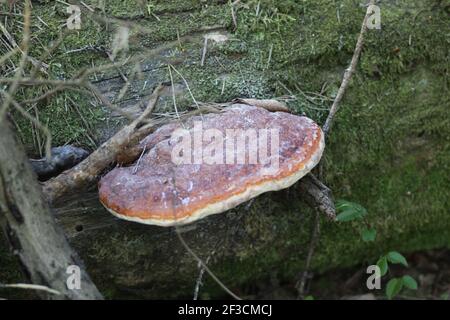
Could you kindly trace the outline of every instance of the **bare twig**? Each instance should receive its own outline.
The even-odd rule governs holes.
[[[50,294],[57,295],[61,295],[61,292],[55,290],[43,285],[38,285],[30,284],[18,283],[16,284],[0,284],[0,288],[10,288],[19,289],[32,290],[43,291]]]
[[[342,82],[325,123],[323,127],[323,131],[326,138],[329,135],[332,125],[334,117],[338,110],[342,99],[350,82],[357,65],[362,48],[364,36],[367,29],[367,23],[369,16],[369,6],[375,2],[371,0],[368,8],[364,17],[353,56],[350,65],[345,71]],[[315,249],[319,240],[320,232],[320,221],[319,210],[316,214],[312,238],[310,242],[307,259],[306,258],[305,269],[297,285],[298,294],[298,298],[303,298],[305,291],[305,285],[308,279],[310,266]],[[319,165],[319,169],[320,179],[323,174],[323,167],[322,162]]]
[[[36,128],[40,130],[45,136],[46,137],[45,142],[45,153],[48,160],[51,156],[51,145],[52,139],[51,134],[48,128],[44,125],[37,119],[30,114],[15,100],[11,97],[11,103],[16,110],[24,117],[32,122]],[[9,97],[10,97],[9,93],[0,90],[0,92],[8,98]]]
[[[278,112],[276,111],[289,113],[291,112],[287,106],[283,103],[279,101],[272,99],[255,99],[239,98],[232,101],[236,103],[241,103],[255,106],[260,107],[272,112]]]
[[[21,45],[22,57],[19,64],[18,68],[16,70],[14,77],[10,86],[8,90],[8,95],[4,100],[3,104],[0,108],[0,123],[2,122],[8,109],[10,105],[14,95],[19,85],[19,81],[22,77],[22,73],[26,64],[29,49],[30,33],[30,29],[31,21],[30,23],[31,11],[31,5],[29,0],[26,0],[24,8],[24,22],[23,37]]]
[[[299,181],[298,186],[301,193],[302,198],[313,208],[325,214],[327,218],[333,221],[336,217],[336,211],[331,190],[325,185],[317,178],[313,174],[309,173]]]
[[[147,118],[151,113],[156,105],[163,87],[161,85],[156,88],[151,97],[144,112],[130,124],[126,126],[117,133],[102,145],[88,157],[76,166],[54,178],[46,182],[43,187],[44,192],[48,200],[51,202],[58,198],[62,195],[70,191],[81,187],[95,180],[104,169],[115,162],[118,152],[137,141],[135,134],[149,133],[153,126],[146,126]]]
[[[14,56],[19,50],[19,48],[17,47],[9,51],[4,55],[0,58],[0,66],[2,66],[5,62],[7,60]]]
[[[297,298],[300,299],[304,297],[305,290],[305,286],[310,276],[309,271],[313,256],[320,234],[320,212],[316,210],[314,225],[311,239],[306,260],[304,272],[302,274],[301,278],[298,282],[296,286],[297,290],[298,290],[298,294]]]
[[[205,269],[200,263],[198,264],[200,269],[198,277],[196,283],[195,287],[194,292],[193,300],[197,300],[200,288],[202,286],[203,282],[203,277],[205,270]],[[212,254],[211,252],[211,256],[210,254],[205,261],[206,266],[208,264]]]
[[[242,298],[241,298],[232,292],[228,287],[223,284],[220,280],[209,268],[206,264],[187,244],[181,234],[177,226],[175,229],[179,240],[182,244],[188,253],[197,260],[197,261],[213,279],[220,287],[232,297],[237,300],[242,300]]]
[[[184,83],[193,101],[197,108],[197,109],[199,108],[199,104],[198,102],[195,98],[193,94],[187,81],[183,75],[172,65],[169,66],[180,76]]]
[[[231,13],[233,24],[234,30],[236,30],[238,26],[237,23],[237,19],[235,9],[235,7],[238,3],[239,5],[240,0],[236,0],[233,2],[230,1],[230,5]]]
[[[356,68],[363,45],[364,35],[367,29],[367,23],[369,16],[369,12],[370,4],[365,16],[363,20],[361,28],[352,58],[351,62],[349,66],[345,71],[342,82],[335,99],[330,109],[329,114],[323,127],[323,130],[326,137],[328,136],[332,126],[335,115],[339,109],[341,101],[344,95],[349,84],[353,74]],[[370,3],[371,5],[375,1],[371,0]]]
[[[142,159],[142,158],[144,155],[146,150],[146,146],[144,146],[144,147],[139,158],[136,163],[132,173],[135,174],[136,174],[138,169],[139,169],[140,163]]]
[[[204,39],[204,44],[202,53],[201,62],[201,66],[204,66],[205,59],[206,57],[208,42],[208,38],[206,36]]]
[[[171,65],[168,65],[168,69],[171,83],[171,88],[173,103],[176,115],[177,115],[177,118],[180,118],[176,102],[175,90],[173,78],[171,68],[172,70]]]

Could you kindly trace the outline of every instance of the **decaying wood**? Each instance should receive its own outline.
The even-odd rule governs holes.
[[[302,196],[309,205],[314,208],[325,214],[329,219],[334,220],[336,216],[336,211],[331,190],[312,174],[310,173],[301,179],[298,185],[301,192]]]
[[[284,112],[291,113],[291,112],[287,106],[283,103],[274,99],[249,99],[239,98],[234,100],[234,102],[239,103],[260,107],[272,112]]]
[[[144,112],[136,119],[131,123],[122,129],[111,138],[103,144],[87,158],[71,169],[66,171],[54,178],[50,180],[43,185],[43,191],[49,201],[52,202],[59,197],[73,190],[75,190],[95,181],[101,172],[110,165],[116,162],[116,157],[119,151],[124,149],[128,146],[139,143],[139,138],[144,136],[153,130],[151,123],[147,123],[147,118],[151,113],[156,105],[163,87],[161,85],[156,88],[151,97]]]
[[[157,102],[162,87],[160,86],[154,92],[145,111],[140,117],[124,128],[106,142],[97,150],[82,162],[73,168],[46,182],[43,188],[48,200],[52,202],[63,195],[68,193],[72,190],[78,189],[95,181],[100,173],[113,163],[128,164],[134,162],[141,154],[143,150],[138,146],[138,142],[152,131],[156,126],[162,123],[156,121],[142,126],[143,121],[150,114]],[[329,218],[334,219],[335,215],[334,204],[330,190],[317,179],[315,184],[311,183],[311,178],[305,182],[303,180],[298,181],[303,194],[304,194],[308,204],[322,212]],[[277,111],[290,112],[286,105],[276,100],[271,99],[267,100],[249,99],[236,99],[235,102],[258,106],[273,112]],[[180,116],[180,120],[200,113],[218,112],[232,104],[220,104],[216,105],[203,105],[195,110]]]
[[[103,299],[101,295],[85,271],[75,252],[70,246],[61,228],[56,224],[49,207],[43,196],[35,176],[32,171],[24,150],[11,128],[8,121],[4,119],[0,126],[0,218],[4,233],[15,254],[19,259],[26,275],[32,283],[42,285],[57,291],[62,295],[50,295],[43,290],[38,293],[44,298],[89,299]],[[76,265],[80,267],[81,277],[81,288],[77,290],[70,290],[67,286],[67,266]]]

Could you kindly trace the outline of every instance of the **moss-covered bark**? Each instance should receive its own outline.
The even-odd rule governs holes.
[[[335,196],[363,204],[369,212],[367,222],[378,230],[377,240],[370,244],[359,241],[363,222],[341,224],[322,221],[320,241],[313,260],[313,270],[320,271],[337,267],[374,262],[380,254],[393,249],[403,252],[440,247],[450,247],[449,176],[450,156],[449,37],[445,32],[448,22],[448,5],[441,1],[404,1],[381,3],[382,29],[368,31],[360,63],[337,117],[325,154],[326,181],[333,189]],[[177,46],[160,57],[142,63],[155,69],[148,75],[151,82],[169,80],[165,63],[172,63],[187,80],[196,99],[200,101],[228,101],[239,96],[262,98],[286,95],[295,95],[288,105],[298,113],[304,113],[321,123],[339,86],[342,74],[351,57],[364,13],[357,0],[321,1],[263,0],[256,16],[257,1],[248,1],[248,6],[238,8],[238,30],[231,32],[231,17],[228,5],[215,0],[207,5],[202,1],[151,1],[149,10],[132,1],[108,1],[104,11],[118,17],[131,17],[153,32],[145,34],[132,33],[132,52],[144,47],[151,48],[205,26],[221,26],[228,29],[229,42],[209,46],[205,66],[200,66],[202,40]],[[210,266],[225,283],[236,290],[255,280],[266,279],[273,275],[292,282],[303,267],[313,221],[313,212],[300,202],[294,189],[259,197],[249,210],[241,207],[223,216],[211,217],[183,233],[190,245],[205,259],[211,255]],[[108,297],[190,297],[198,274],[197,264],[185,252],[171,230],[134,225],[124,222],[116,222],[100,231],[85,230],[72,238],[72,242],[86,261],[93,278]],[[113,26],[107,28],[87,20],[81,32],[71,35],[50,62],[51,74],[67,78],[83,66],[106,62],[101,54],[89,50],[64,56],[64,52],[90,44],[109,45]],[[68,92],[64,92],[48,105],[42,105],[39,110],[41,119],[48,120],[57,144],[73,140],[87,145],[87,140],[77,133],[86,130],[77,115],[64,108]],[[55,5],[59,10],[54,11],[49,4],[36,4],[34,10],[52,27],[64,16],[60,3]],[[96,128],[104,128],[108,112],[90,105],[90,100],[83,96],[78,99],[80,109],[93,115]],[[0,281],[12,281],[16,272],[14,263],[2,253],[0,267]],[[202,290],[204,297],[215,297],[223,293],[210,279]],[[28,122],[18,119],[24,141],[32,143]],[[125,99],[138,96],[144,80],[137,78]],[[93,200],[86,213],[108,216]],[[186,92],[178,97],[179,108],[193,103]],[[48,41],[57,35],[55,28],[40,33]],[[158,111],[167,111],[173,107],[167,98]],[[60,122],[63,114],[70,127]],[[177,76],[174,81],[184,84]]]

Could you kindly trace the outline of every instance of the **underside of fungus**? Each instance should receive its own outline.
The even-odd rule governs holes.
[[[324,147],[324,138],[320,127],[309,118],[294,115],[284,112],[270,112],[262,108],[240,104],[235,104],[222,112],[192,117],[182,123],[174,122],[163,126],[143,140],[141,144],[145,151],[142,156],[136,163],[126,167],[117,167],[104,176],[99,183],[100,201],[112,214],[120,218],[140,223],[164,226],[182,225],[199,220],[209,215],[224,212],[265,192],[279,190],[289,187],[310,171],[320,160]]]

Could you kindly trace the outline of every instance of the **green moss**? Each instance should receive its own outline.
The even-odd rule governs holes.
[[[363,53],[355,75],[338,112],[325,154],[326,183],[331,186],[336,197],[358,202],[368,209],[367,223],[377,229],[377,240],[372,244],[359,241],[362,222],[338,223],[322,221],[320,241],[313,259],[313,268],[317,271],[372,262],[389,249],[403,252],[440,247],[450,247],[449,191],[450,127],[448,108],[450,104],[448,71],[449,61],[447,27],[448,16],[436,1],[403,1],[382,4],[382,29],[367,31]],[[247,6],[238,8],[238,30],[229,34],[230,40],[220,45],[209,43],[205,66],[200,66],[202,42],[186,44],[166,55],[185,59],[175,67],[186,78],[197,101],[228,101],[237,97],[267,97],[295,95],[296,99],[289,101],[290,108],[323,123],[354,49],[364,11],[357,0],[319,1],[264,0],[247,2]],[[274,272],[291,282],[303,268],[313,223],[313,212],[291,194],[286,198],[279,193],[258,198],[249,212],[243,213],[240,222],[244,227],[243,235],[233,234],[233,242],[246,244],[236,248],[237,255],[211,265],[218,276],[233,288],[263,278]],[[97,235],[96,242],[87,252],[104,292],[113,297],[125,294],[102,273],[101,265],[120,265],[123,270],[113,270],[122,277],[118,282],[123,284],[131,281],[133,268],[139,265],[145,278],[158,288],[160,296],[185,296],[191,294],[197,270],[195,262],[186,258],[176,284],[170,281],[170,268],[156,267],[155,263],[174,264],[180,256],[175,253],[172,261],[147,262],[145,258],[149,254],[146,244],[154,240],[148,233],[136,227],[125,240],[124,233]],[[202,26],[219,24],[230,27],[231,19],[228,6],[196,4],[194,9],[177,1],[154,1],[151,8],[161,21],[152,16],[140,18],[139,22],[153,30],[150,34],[137,36],[131,50],[138,50],[140,45],[152,47],[161,41],[173,40]],[[52,74],[67,77],[89,63],[107,63],[98,52],[83,52],[64,56],[64,51],[90,44],[108,44],[111,36],[89,25],[79,33],[68,38],[63,50],[50,60]],[[84,140],[78,116],[65,114],[64,96],[42,108],[42,117],[54,120],[53,128],[57,141]],[[110,1],[106,11],[118,16],[141,16],[142,10],[135,4],[119,1]],[[207,280],[207,287],[201,290],[211,297],[221,295],[221,290],[211,280]],[[180,110],[193,103],[188,93],[178,99]],[[51,10],[36,3],[36,10],[52,22]],[[77,101],[84,111],[90,108],[87,99],[79,97]],[[30,135],[25,122],[20,124],[25,137]],[[101,121],[102,116],[95,113],[88,121]],[[170,78],[164,70],[159,75],[164,82]],[[67,115],[68,127],[58,119]],[[174,82],[183,83],[181,78],[174,74]],[[55,29],[49,38],[54,39],[57,33]],[[259,15],[255,9],[260,3]]]
[[[417,2],[412,7],[410,1],[383,10],[382,31],[369,31],[359,67],[337,117],[335,127],[327,147],[325,160],[328,184],[332,186],[336,197],[355,201],[365,206],[369,212],[368,223],[378,229],[378,239],[373,245],[360,241],[361,223],[342,224],[322,223],[322,236],[312,264],[316,270],[354,265],[362,262],[373,263],[378,256],[389,250],[409,251],[450,246],[449,191],[445,186],[449,184],[448,170],[450,155],[448,108],[450,101],[448,86],[448,38],[436,31],[445,27],[445,12],[429,4]],[[245,56],[238,56],[233,67],[228,67],[227,72],[233,74],[233,68],[243,68],[264,83],[263,87],[272,91],[272,96],[287,94],[286,89],[301,97],[300,87],[304,91],[320,91],[324,83],[328,85],[324,94],[332,98],[340,84],[342,68],[336,70],[336,65],[346,66],[351,56],[364,12],[354,1],[340,1],[339,6],[341,23],[336,23],[336,7],[317,1],[294,6],[299,11],[288,11],[296,20],[277,21],[275,17],[266,25],[260,22],[251,14],[245,16],[237,35],[246,45]],[[292,279],[302,267],[312,221],[306,214],[301,224],[293,222],[282,238],[287,240],[283,247],[268,246],[242,261],[233,260],[216,267],[215,271],[232,286],[256,280],[271,270],[279,270],[283,277]],[[209,66],[203,72],[196,69],[190,77],[195,84],[197,75],[201,82],[202,92],[219,100],[217,84],[212,85],[220,72]],[[314,105],[302,97],[289,104],[299,112],[304,112],[321,122],[328,111],[321,109],[332,104],[323,100]],[[271,45],[273,49],[269,75],[265,76],[263,62]],[[237,89],[229,91],[226,96],[239,96],[243,93]],[[277,227],[287,217],[272,217]],[[209,289],[217,293],[220,289],[211,280]],[[291,203],[293,208],[304,208],[301,204]],[[282,22],[281,30],[272,27]],[[291,208],[289,214],[299,214]],[[227,55],[234,51],[222,50]]]
[[[23,283],[27,281],[26,280],[21,272],[21,268],[16,257],[12,254],[10,249],[9,249],[4,241],[0,241],[0,283],[5,284]],[[37,297],[34,294],[34,293],[28,290],[12,289],[8,289],[2,288],[0,291],[0,298],[15,299],[32,299]]]

